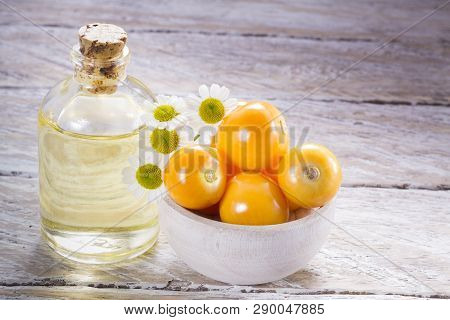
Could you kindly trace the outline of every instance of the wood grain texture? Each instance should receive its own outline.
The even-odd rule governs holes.
[[[83,0],[74,2],[66,0],[60,1],[41,0],[37,2],[23,1],[7,1],[13,6],[41,25],[51,27],[69,28],[75,30],[83,23],[103,21],[125,26],[129,32],[180,33],[202,33],[220,36],[227,35],[254,37],[270,37],[303,38],[321,41],[378,41],[385,37],[393,36],[413,21],[418,19],[444,2],[437,0],[422,1],[418,0],[370,1],[346,0],[260,1],[231,1],[221,0],[209,1],[181,0],[159,1],[141,1],[132,5],[126,2],[106,0],[95,1],[103,10],[93,10],[91,1]],[[448,26],[445,13],[438,13],[435,18],[427,22],[426,28],[412,30],[403,40],[411,38],[420,38],[421,42],[445,38]],[[11,25],[26,24],[25,20],[2,9],[0,16],[3,25]]]
[[[129,42],[132,52],[132,62],[128,71],[146,82],[154,92],[171,92],[179,94],[195,91],[200,83],[218,82],[229,86],[236,95],[246,98],[275,98],[296,99],[310,92],[375,49],[377,43],[355,42],[319,42],[314,40],[273,38],[221,37],[198,34],[179,34],[141,33],[130,37]],[[450,90],[448,84],[450,69],[450,58],[448,48],[394,43],[366,60],[313,95],[314,99],[369,101],[377,103],[389,103],[450,105]],[[68,46],[62,45],[34,26],[5,26],[0,37],[0,51],[4,58],[0,63],[3,76],[0,80],[1,87],[50,87],[63,76],[70,73],[71,69],[68,53],[69,49],[76,41],[73,30],[62,28],[46,28],[55,36]],[[27,39],[26,43],[16,39]]]
[[[450,8],[443,9],[335,81],[286,113],[288,123],[297,137],[302,127],[311,127],[308,140],[326,145],[340,158],[344,172],[344,186],[338,197],[335,227],[326,245],[306,268],[280,281],[258,286],[229,286],[201,276],[178,259],[162,233],[156,249],[128,263],[99,267],[76,264],[58,257],[40,240],[37,189],[36,113],[38,105],[50,87],[72,72],[67,45],[76,44],[78,26],[96,21],[118,24],[128,31],[132,58],[129,73],[143,80],[157,93],[185,94],[196,90],[199,84],[216,82],[228,85],[235,97],[267,99],[286,111],[296,100],[373,50],[386,39],[395,35],[442,3],[438,0],[350,1],[339,0],[271,1],[177,1],[149,2],[95,1],[103,7],[101,11],[95,9],[91,0],[5,1],[57,38],[59,42],[0,3],[0,98],[3,102],[0,115],[0,297],[11,299],[43,298],[91,299],[112,298],[135,299],[227,298],[234,299],[359,298],[450,298],[450,276],[450,190],[450,37],[449,26]]]
[[[177,258],[172,249],[168,246],[166,236],[162,234],[154,250],[132,261],[109,266],[91,266],[74,263],[63,259],[54,253],[40,240],[37,192],[37,179],[28,179],[17,177],[0,177],[0,190],[0,244],[2,251],[0,258],[0,283],[8,296],[32,294],[31,286],[42,287],[45,292],[45,286],[79,288],[90,287],[115,289],[117,297],[128,297],[130,289],[146,290],[146,298],[155,295],[190,297],[191,292],[205,292],[204,297],[223,296],[229,293],[231,298],[240,291],[244,297],[249,293],[281,298],[285,295],[341,295],[350,292],[355,295],[384,295],[388,294],[425,297],[449,295],[450,245],[450,213],[447,205],[450,199],[450,192],[444,191],[383,189],[371,188],[343,188],[338,197],[336,213],[336,223],[327,242],[321,251],[306,268],[285,279],[268,284],[251,287],[229,286],[204,277],[189,268]],[[42,297],[49,295],[43,292]]]
[[[248,292],[244,289],[237,288],[231,291],[228,287],[224,290],[219,289],[210,291],[205,286],[196,291],[183,288],[182,289],[169,292],[165,291],[134,288],[129,288],[125,285],[123,289],[114,288],[110,286],[99,288],[76,286],[61,287],[32,285],[34,286],[0,287],[0,296],[4,299],[79,299],[85,300],[104,299],[148,300],[204,299],[237,299],[241,300],[245,299],[258,300],[292,299],[298,300],[341,299],[380,299],[384,300],[389,299],[429,299],[429,297],[424,297],[417,295],[407,295],[395,294],[385,295],[355,292],[347,291],[340,293],[329,291],[313,293],[299,293],[288,289],[282,290],[271,289],[266,291],[259,289],[253,289]],[[434,298],[443,298],[437,296]]]

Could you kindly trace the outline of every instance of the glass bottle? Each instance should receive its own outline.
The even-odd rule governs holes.
[[[145,106],[153,101],[153,95],[148,88],[135,78],[126,75],[126,67],[130,59],[130,53],[126,45],[127,35],[121,28],[112,25],[93,24],[80,28],[80,45],[74,46],[71,55],[75,73],[54,86],[46,96],[39,110],[38,120],[39,142],[39,173],[41,221],[43,235],[48,243],[57,253],[76,261],[98,264],[115,262],[134,257],[146,251],[155,244],[159,231],[159,226],[157,205],[144,196],[136,197],[123,180],[122,170],[130,165],[129,158],[138,157],[140,136],[145,127],[141,119]]]

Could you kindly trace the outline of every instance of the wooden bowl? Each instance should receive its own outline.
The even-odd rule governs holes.
[[[324,244],[334,220],[335,200],[321,208],[300,219],[277,225],[263,226],[247,226],[227,224],[202,217],[178,205],[167,196],[162,202],[160,211],[161,221],[161,226],[168,236],[169,243],[179,257],[194,270],[212,279],[231,284],[242,285],[250,285],[266,283],[281,279],[296,272],[308,263]]]

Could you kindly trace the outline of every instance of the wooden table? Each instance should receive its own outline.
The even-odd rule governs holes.
[[[109,298],[135,299],[178,298],[236,298],[240,299],[279,298],[449,298],[450,291],[450,5],[440,10],[363,61],[338,77],[339,73],[440,5],[445,0],[343,1],[244,1],[240,2],[210,1],[167,1],[154,3],[105,1],[103,5],[93,7],[94,1],[6,1],[10,6],[64,43],[75,44],[77,29],[83,24],[97,21],[118,24],[129,32],[129,45],[133,52],[129,73],[145,81],[155,92],[184,95],[195,91],[199,84],[216,82],[229,86],[234,97],[266,99],[284,110],[332,77],[336,78],[286,113],[288,124],[298,130],[310,126],[309,140],[327,145],[337,154],[343,166],[344,184],[338,196],[336,225],[327,243],[306,268],[280,281],[253,287],[233,286],[213,281],[193,271],[177,258],[163,234],[154,250],[130,262],[108,266],[88,266],[62,260],[43,243],[39,233],[36,125],[38,105],[51,86],[71,71],[68,48],[4,5],[0,3],[0,95],[2,103],[0,116],[0,296],[4,298],[79,298],[86,299]]]

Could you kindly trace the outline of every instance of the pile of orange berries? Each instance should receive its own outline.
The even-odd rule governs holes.
[[[289,149],[289,136],[284,117],[277,108],[267,102],[253,101],[239,106],[224,118],[211,146],[203,146],[197,145],[181,148],[172,155],[165,169],[164,182],[171,198],[178,204],[186,208],[210,214],[220,214],[220,220],[226,223],[246,225],[267,225],[283,223],[289,221],[289,214],[300,208],[310,209],[323,206],[333,198],[339,189],[342,179],[341,168],[335,156],[325,147],[315,144],[307,144]]]

